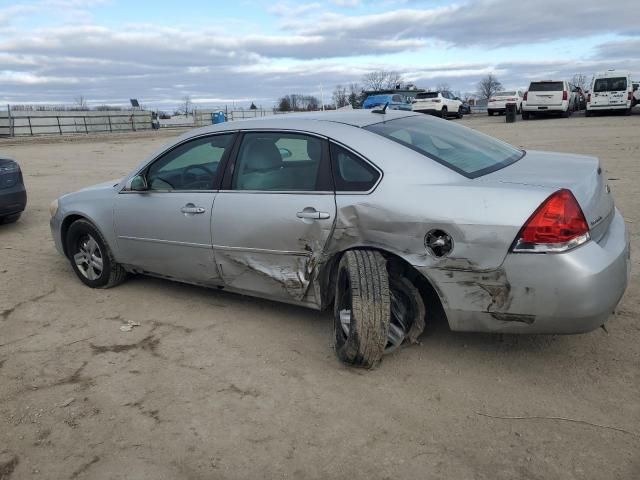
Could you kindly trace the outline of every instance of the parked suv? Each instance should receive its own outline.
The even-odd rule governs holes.
[[[529,119],[530,115],[549,114],[561,114],[564,118],[569,117],[575,108],[576,96],[568,81],[560,81],[546,80],[531,82],[528,90],[524,95],[522,106],[522,116],[523,120]]]
[[[413,101],[412,109],[417,112],[435,115],[439,116],[443,118],[450,116],[455,116],[462,119],[463,114],[462,101],[458,99],[448,91],[438,91],[436,92],[424,92],[418,93]]]
[[[487,107],[488,115],[492,116],[496,113],[505,113],[507,103],[511,103],[516,104],[517,113],[521,113],[522,109],[523,95],[522,91],[518,90],[516,91],[505,91],[497,93],[489,99]]]
[[[12,223],[18,220],[25,208],[27,200],[26,192],[23,181],[22,173],[18,163],[10,159],[0,157],[0,224],[5,223]]]
[[[623,111],[627,114],[631,113],[633,98],[633,86],[629,71],[613,70],[609,70],[594,75],[591,86],[590,93],[587,98],[587,108],[585,115],[590,116],[596,111]]]

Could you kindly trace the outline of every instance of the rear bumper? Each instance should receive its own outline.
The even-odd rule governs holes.
[[[552,105],[522,105],[522,111],[533,113],[538,113],[542,114],[547,113],[557,113],[566,112],[568,109],[568,105],[558,105],[560,104]]]
[[[592,111],[616,110],[626,110],[632,107],[630,102],[623,104],[615,104],[599,105],[595,106],[587,103],[587,110]]]
[[[591,241],[569,252],[560,254],[508,254],[500,269],[489,272],[449,271],[432,271],[419,267],[439,292],[451,329],[458,331],[551,334],[568,334],[588,332],[605,323],[618,304],[627,286],[630,273],[630,256],[629,239],[622,216],[617,211],[607,233],[599,242]]]
[[[425,114],[436,115],[441,115],[441,109],[429,108],[414,108],[413,111],[416,112]]]
[[[26,208],[27,198],[25,187],[22,183],[11,188],[0,190],[0,216],[6,216],[21,213]]]

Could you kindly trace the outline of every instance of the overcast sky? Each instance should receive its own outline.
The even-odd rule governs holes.
[[[136,97],[148,107],[172,108],[187,94],[197,103],[209,105],[246,105],[251,102],[270,109],[279,96],[289,93],[320,95],[322,85],[327,104],[335,85],[361,81],[363,74],[377,69],[397,70],[405,80],[424,88],[447,82],[455,91],[474,92],[479,78],[493,71],[507,88],[526,87],[531,79],[569,79],[578,71],[590,77],[596,71],[611,68],[627,69],[640,79],[640,0],[591,0],[569,1],[545,0],[433,0],[334,0],[330,1],[204,0],[168,1],[152,0],[0,0],[0,103],[72,103],[81,94],[92,104],[120,104]]]

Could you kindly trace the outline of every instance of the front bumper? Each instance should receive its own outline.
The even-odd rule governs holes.
[[[62,220],[60,216],[59,211],[56,215],[52,216],[50,220],[50,226],[52,237],[54,241],[55,246],[59,253],[64,256],[65,255],[61,237],[61,232]]]
[[[7,216],[20,213],[25,210],[27,201],[27,194],[24,185],[21,183],[10,188],[0,190],[0,216]]]
[[[629,239],[621,214],[617,211],[606,235],[597,242],[593,240],[569,252],[558,254],[508,254],[500,269],[488,272],[430,270],[423,267],[418,267],[432,282],[440,295],[451,329],[457,331],[551,334],[568,334],[588,332],[605,323],[618,304],[627,286],[630,273],[630,254]]]

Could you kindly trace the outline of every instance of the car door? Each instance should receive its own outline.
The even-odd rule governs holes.
[[[116,198],[114,209],[115,226],[120,262],[134,266],[140,270],[189,282],[209,284],[220,284],[221,280],[214,261],[211,239],[211,214],[216,192],[223,169],[223,165],[231,150],[234,137],[233,133],[211,136],[204,136],[181,143],[152,162],[139,173],[146,183],[146,190],[136,191],[125,187]]]
[[[254,132],[243,133],[234,161],[227,170],[222,189],[215,199],[212,223],[212,234],[216,262],[226,285],[234,289],[260,296],[291,302],[315,303],[319,302],[312,290],[310,297],[306,297],[314,270],[332,230],[335,216],[335,201],[326,139],[306,134],[290,132]]]

